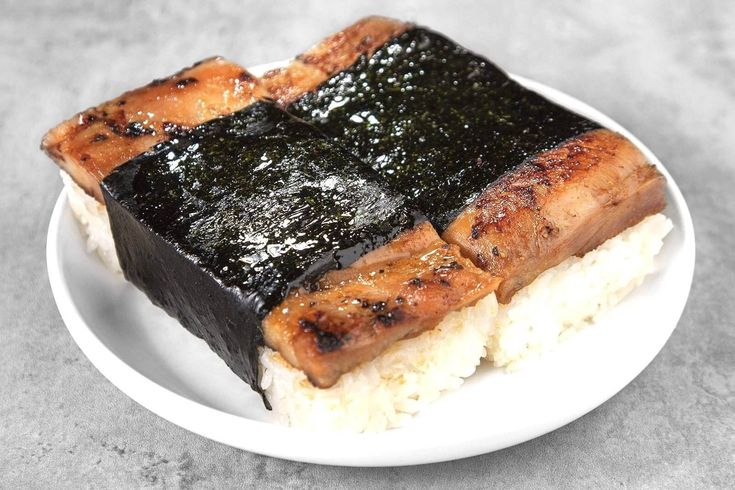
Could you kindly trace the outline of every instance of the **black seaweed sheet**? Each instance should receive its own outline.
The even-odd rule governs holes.
[[[437,33],[421,28],[413,28],[386,43],[369,58],[363,56],[352,66],[323,83],[316,91],[308,93],[287,108],[292,113],[313,124],[380,173],[392,189],[407,195],[414,206],[422,211],[441,231],[490,184],[534,154],[547,150],[572,137],[599,127],[596,123],[563,108],[514,82],[501,70],[486,59],[472,53]]]
[[[405,206],[405,198],[380,184],[375,173],[350,154],[332,144],[317,131],[267,103],[258,103],[229,116],[204,124],[120,166],[105,179],[102,186],[120,262],[127,279],[146,293],[151,299],[212,347],[240,377],[257,390],[257,347],[262,344],[260,321],[295,286],[306,284],[329,269],[343,267],[424,219]]]

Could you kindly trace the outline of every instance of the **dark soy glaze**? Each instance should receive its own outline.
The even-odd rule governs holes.
[[[442,231],[482,190],[532,155],[550,149],[569,138],[598,127],[595,123],[563,108],[512,81],[505,73],[487,60],[470,52],[439,34],[420,28],[414,28],[386,43],[369,58],[363,56],[351,67],[339,73],[289,106],[289,111],[314,125],[378,171],[394,190],[405,194]]]
[[[193,333],[205,339],[238,375],[257,390],[257,347],[262,344],[261,320],[293,287],[307,285],[328,269],[344,267],[423,219],[405,206],[404,197],[385,188],[375,173],[350,154],[332,144],[315,129],[267,103],[257,103],[230,116],[210,121],[120,166],[103,181],[103,191],[120,262],[126,277]]]

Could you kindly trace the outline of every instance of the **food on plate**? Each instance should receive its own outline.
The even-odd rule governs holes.
[[[485,356],[498,366],[510,366],[553,345],[565,332],[582,326],[619,301],[648,275],[672,223],[659,213],[665,205],[664,179],[629,140],[521,86],[488,61],[435,32],[391,19],[369,17],[328,38],[284,66],[258,78],[233,63],[216,57],[93,108],[49,131],[41,146],[60,166],[72,209],[85,230],[90,248],[218,353],[232,370],[259,392],[284,423],[318,429],[377,431],[399,426],[444,391],[457,388]]]

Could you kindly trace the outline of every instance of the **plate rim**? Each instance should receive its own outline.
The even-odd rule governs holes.
[[[661,351],[678,324],[687,302],[692,284],[696,249],[693,223],[687,203],[673,177],[650,149],[624,127],[594,107],[566,93],[526,77],[509,74],[514,80],[565,107],[571,105],[583,108],[590,118],[630,139],[666,177],[668,191],[681,216],[683,237],[683,252],[687,260],[682,266],[687,280],[682,300],[675,306],[673,328],[644,365],[635,369],[635,374],[602,400],[594,402],[552,424],[530,424],[523,436],[507,439],[500,443],[479,436],[448,446],[440,439],[432,437],[418,437],[417,450],[398,459],[384,448],[390,440],[400,436],[400,429],[376,434],[319,433],[323,446],[360,448],[358,452],[337,450],[330,452],[314,451],[314,432],[241,417],[203,404],[176,393],[144,376],[109,349],[88,325],[74,303],[62,270],[58,242],[63,214],[68,205],[64,188],[56,201],[49,224],[46,245],[47,270],[53,296],[65,326],[80,349],[102,375],[135,402],[157,415],[191,432],[227,445],[252,452],[282,459],[328,465],[371,467],[424,464],[454,460],[491,452],[522,443],[558,429],[601,405],[618,393],[642,372]],[[251,71],[262,71],[283,65],[283,61],[254,67]],[[242,438],[241,433],[248,433],[248,438]]]

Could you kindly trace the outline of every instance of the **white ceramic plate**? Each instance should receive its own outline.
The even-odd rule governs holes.
[[[481,454],[524,442],[567,424],[605,402],[638,375],[660,351],[678,322],[689,292],[693,272],[695,252],[693,228],[688,208],[675,182],[655,156],[624,128],[588,105],[537,82],[515,76],[519,82],[561,104],[629,137],[668,178],[666,214],[675,223],[657,260],[656,272],[609,314],[536,361],[526,363],[522,370],[510,373],[484,365],[458,390],[447,394],[403,428],[375,434],[314,433],[276,425],[255,394],[208,347],[147,300],[136,288],[109,272],[94,254],[85,252],[85,242],[62,192],[55,206],[48,231],[47,254],[49,279],[59,311],[74,340],[99,371],[128,396],[158,415],[193,432],[228,445],[271,456],[314,463],[360,466],[391,466],[437,462]]]

